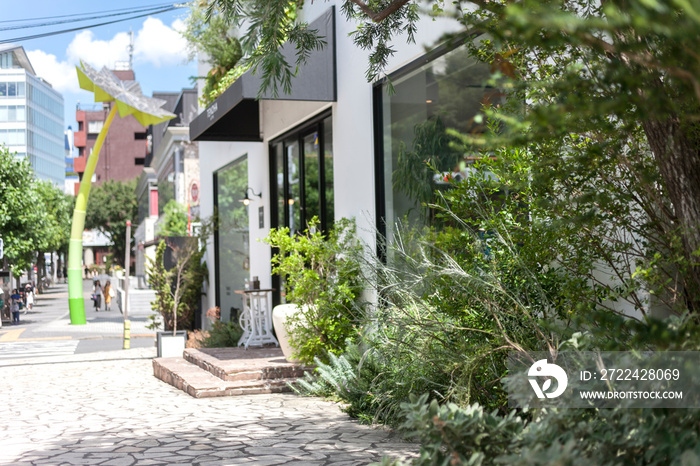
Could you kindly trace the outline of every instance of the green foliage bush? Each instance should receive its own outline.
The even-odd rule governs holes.
[[[505,416],[497,412],[487,413],[479,405],[459,406],[452,404],[439,405],[436,401],[429,402],[426,394],[418,398],[414,397],[407,403],[402,404],[402,415],[405,420],[402,427],[409,437],[421,443],[421,456],[410,464],[417,465],[459,464],[478,465],[588,465],[593,464],[606,466],[636,464],[653,465],[689,465],[700,464],[700,432],[697,428],[700,417],[700,409],[632,409],[628,408],[598,409],[545,409],[525,411],[512,411]],[[677,337],[676,350],[698,347],[698,325],[690,321],[663,324],[657,321],[653,332],[666,334],[670,341]],[[589,335],[583,339],[595,346],[595,338]],[[383,464],[402,464],[385,459]],[[683,340],[680,336],[691,337],[692,343]]]
[[[208,16],[203,5],[192,4],[189,15],[185,22],[185,29],[181,33],[188,43],[189,53],[190,58],[195,58],[199,53],[204,52],[211,67],[204,79],[204,83],[202,91],[202,102],[205,106],[211,104],[235,79],[230,78],[231,73],[242,68],[247,71],[247,67],[237,66],[242,57],[243,53],[240,42],[233,34],[233,27],[216,12]],[[240,76],[243,72],[237,72],[236,77]]]
[[[243,334],[243,331],[239,324],[235,322],[226,322],[214,321],[212,329],[208,330],[208,335],[202,340],[202,346],[207,348],[230,347],[236,347],[240,338]]]
[[[177,202],[176,200],[172,199],[165,204],[163,211],[163,220],[159,225],[158,234],[162,236],[188,236],[188,215],[186,206]]]
[[[329,353],[338,354],[344,351],[346,340],[358,337],[355,327],[360,307],[358,301],[363,286],[358,256],[360,249],[355,236],[355,226],[353,221],[346,219],[339,220],[331,231],[326,233],[316,230],[318,219],[314,217],[303,235],[291,236],[288,228],[272,229],[265,241],[279,251],[272,257],[273,271],[286,279],[287,301],[303,307],[302,311],[290,318],[287,325],[295,357],[309,364],[317,357],[326,362]]]
[[[546,315],[555,300],[563,300],[558,287],[544,290],[523,277],[516,279],[524,268],[513,245],[501,238],[490,242],[488,257],[484,252],[484,239],[453,227],[450,233],[443,231],[439,242],[446,243],[450,234],[461,246],[462,256],[447,253],[436,247],[436,233],[406,232],[388,252],[392,263],[371,260],[371,277],[364,278],[378,284],[380,305],[367,313],[362,325],[362,341],[347,347],[346,353],[327,362],[317,361],[319,384],[300,383],[300,391],[321,395],[334,387],[336,396],[348,404],[348,413],[361,419],[397,425],[403,421],[400,406],[416,394],[427,393],[431,399],[465,405],[478,402],[490,410],[503,408],[506,402],[500,379],[506,373],[505,362],[506,351],[515,349],[542,350],[558,346],[558,334],[542,325],[541,316]]]

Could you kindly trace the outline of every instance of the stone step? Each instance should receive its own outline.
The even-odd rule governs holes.
[[[235,348],[219,348],[185,349],[183,356],[185,360],[209,372],[216,377],[225,381],[240,381],[290,379],[303,377],[306,372],[312,371],[313,367],[287,361],[279,348],[269,347],[251,347],[247,349],[237,347]]]
[[[283,378],[271,380],[242,380],[228,381],[220,379],[204,369],[181,358],[154,358],[153,362],[154,374],[157,378],[183,391],[196,398],[274,393],[292,391],[288,384],[297,379],[291,378]]]

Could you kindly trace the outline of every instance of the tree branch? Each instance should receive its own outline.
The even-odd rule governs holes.
[[[374,23],[379,23],[388,17],[388,16],[397,11],[411,0],[393,0],[387,7],[382,10],[378,12],[373,11],[364,1],[360,0],[346,0],[358,6],[362,12],[366,14]]]

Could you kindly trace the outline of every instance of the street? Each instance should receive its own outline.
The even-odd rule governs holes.
[[[123,316],[114,302],[109,312],[102,311],[96,312],[88,298],[91,292],[92,280],[83,280],[87,325],[71,326],[69,317],[67,285],[62,283],[52,285],[43,294],[38,295],[33,310],[20,315],[20,325],[13,325],[5,320],[0,330],[0,359],[86,353],[99,351],[120,350],[123,346]],[[132,329],[131,348],[152,347],[155,343],[154,330],[146,329],[147,319],[151,309],[132,309],[130,316]]]
[[[152,337],[132,338],[132,350],[122,350],[118,331],[121,314],[115,309],[108,313],[87,311],[88,325],[73,328],[67,322],[67,297],[64,285],[58,285],[40,297],[36,311],[25,315],[22,324],[2,326],[0,372],[4,402],[0,407],[0,465],[160,465],[177,464],[218,465],[267,465],[286,464],[309,465],[359,465],[379,461],[384,456],[414,456],[418,446],[405,442],[389,431],[361,425],[344,414],[336,403],[289,394],[271,394],[197,399],[153,377],[152,358],[156,357]]]

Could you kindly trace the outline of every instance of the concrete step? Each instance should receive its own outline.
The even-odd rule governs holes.
[[[196,365],[190,363],[181,358],[154,358],[153,362],[154,374],[157,378],[175,387],[184,391],[193,397],[197,398],[275,393],[292,391],[288,384],[296,379],[285,378],[272,380],[248,380],[226,381],[219,378]]]
[[[312,371],[313,367],[287,361],[279,348],[269,347],[249,347],[247,350],[241,347],[219,348],[185,349],[183,356],[185,360],[209,372],[218,378],[225,381],[264,380],[287,379],[303,377],[306,372]]]
[[[314,368],[287,361],[279,348],[267,347],[251,347],[247,349],[236,347],[234,348],[217,348],[185,349],[182,358],[157,358],[153,360],[154,375],[159,379],[182,390],[196,398],[220,396],[245,395],[291,391],[289,384]]]

